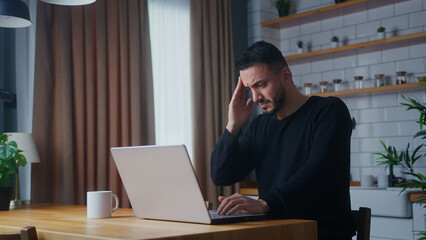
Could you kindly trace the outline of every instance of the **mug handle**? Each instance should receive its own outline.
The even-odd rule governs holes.
[[[112,212],[116,211],[118,209],[119,205],[119,200],[117,195],[116,194],[112,194],[112,196],[115,200],[115,206],[113,210],[112,208]]]

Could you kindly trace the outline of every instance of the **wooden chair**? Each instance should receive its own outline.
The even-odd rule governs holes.
[[[370,238],[371,215],[371,209],[366,207],[360,207],[358,211],[352,211],[352,217],[355,223],[355,227],[357,238],[357,240],[369,240]]]
[[[34,226],[26,226],[28,227],[23,227],[20,232],[21,233],[0,233],[0,240],[38,240],[36,229]]]

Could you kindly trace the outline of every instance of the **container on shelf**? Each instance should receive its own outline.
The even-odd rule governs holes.
[[[337,92],[342,90],[342,83],[341,85],[342,80],[340,79],[334,79],[333,81],[334,87],[334,91]]]
[[[323,93],[328,92],[328,82],[326,81],[321,81],[320,84],[320,93]]]
[[[304,83],[304,93],[305,95],[309,95],[312,94],[312,83]]]
[[[378,87],[385,86],[384,78],[384,74],[376,74],[375,75],[374,74],[375,78],[373,83],[374,87]]]
[[[355,82],[355,89],[362,89],[363,87],[363,76],[354,76]]]
[[[406,71],[398,71],[400,72],[396,72],[397,76],[396,83],[398,85],[402,84],[406,84],[408,82],[406,76]]]

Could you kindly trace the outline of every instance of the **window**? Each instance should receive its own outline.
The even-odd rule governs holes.
[[[154,89],[155,129],[156,144],[162,145],[185,144],[191,157],[192,155],[192,123],[190,73],[190,5],[189,0],[149,0],[148,4],[150,27],[151,51],[152,57]]]

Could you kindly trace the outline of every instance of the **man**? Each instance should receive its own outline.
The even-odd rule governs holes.
[[[292,74],[281,52],[271,44],[261,41],[251,45],[235,64],[240,73],[239,80],[229,105],[228,122],[225,130],[212,152],[211,167],[211,176],[214,184],[224,186],[233,184],[243,180],[254,168],[258,185],[259,199],[255,200],[236,193],[228,197],[220,196],[218,214],[232,214],[239,211],[254,213],[266,213],[273,218],[296,218],[317,220],[319,239],[350,239],[354,234],[350,213],[349,183],[350,179],[350,140],[352,124],[347,107],[340,99],[333,97],[324,98],[315,96],[309,97],[302,95],[292,82]],[[252,102],[258,103],[263,113],[252,120],[242,132],[242,127],[250,120]],[[252,97],[245,100],[245,88],[251,93]]]

